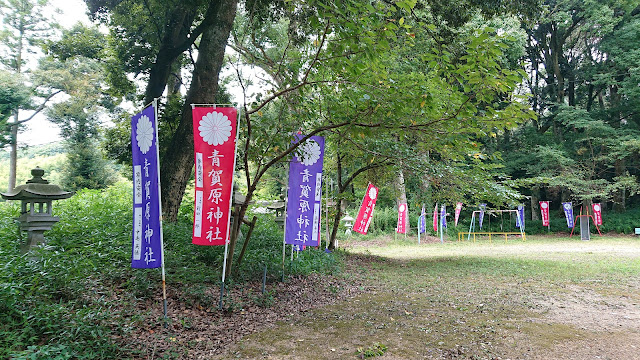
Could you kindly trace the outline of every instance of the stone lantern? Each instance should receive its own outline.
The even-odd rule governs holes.
[[[341,220],[346,228],[345,234],[347,235],[351,235],[351,231],[353,227],[353,223],[355,220],[354,218],[347,214],[341,219]]]
[[[44,231],[50,230],[55,223],[59,221],[58,217],[52,215],[52,201],[71,197],[73,192],[64,191],[57,185],[51,184],[46,180],[41,177],[44,175],[44,170],[37,167],[31,170],[33,178],[27,181],[25,185],[21,185],[6,193],[0,193],[3,198],[7,200],[21,200],[21,214],[18,219],[21,231],[26,231],[28,235],[26,244],[23,248],[24,252],[45,242]]]
[[[283,201],[275,201],[271,204],[266,206],[270,210],[274,210],[275,212],[275,221],[278,225],[283,226],[285,222],[285,202]]]

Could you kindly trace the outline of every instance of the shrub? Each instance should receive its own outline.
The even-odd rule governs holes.
[[[19,230],[14,219],[19,215],[19,206],[15,203],[0,202],[0,358],[41,359],[89,359],[129,357],[133,350],[121,347],[113,335],[125,335],[135,322],[146,315],[137,314],[136,304],[158,295],[161,285],[159,269],[134,269],[130,268],[132,220],[132,189],[129,183],[119,183],[104,190],[82,190],[69,199],[57,202],[53,206],[54,214],[62,220],[45,234],[48,240],[45,248],[37,249],[26,255],[19,253]],[[195,246],[191,244],[193,202],[187,198],[176,223],[164,223],[165,262],[168,286],[184,289],[181,299],[187,302],[198,303],[211,301],[203,289],[219,283],[224,253],[224,246]],[[281,277],[283,232],[270,215],[260,215],[242,263],[232,278],[233,283],[260,279],[266,263],[271,280]],[[287,263],[289,274],[307,274],[311,272],[331,272],[339,269],[339,256],[312,249],[300,253],[291,264]],[[236,248],[236,257],[245,241],[241,238]],[[246,234],[248,229],[244,225],[242,233]]]

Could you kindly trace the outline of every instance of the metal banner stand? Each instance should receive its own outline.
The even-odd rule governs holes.
[[[590,239],[590,221],[589,216],[579,216],[580,224],[580,232],[581,240],[585,241],[589,241]]]

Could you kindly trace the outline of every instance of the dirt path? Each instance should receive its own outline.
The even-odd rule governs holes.
[[[605,266],[618,267],[638,260],[640,246],[620,247],[620,254],[616,252],[617,245],[602,244],[603,251],[614,258],[598,256],[597,245],[589,242],[587,250],[571,250],[586,255],[570,258],[538,251],[529,255],[532,259],[544,257],[544,262],[503,258],[475,258],[469,255],[447,255],[408,260],[359,255],[350,257],[349,272],[366,285],[362,294],[335,304],[297,314],[244,338],[213,358],[274,359],[356,359],[366,351],[386,348],[382,359],[640,359],[640,297],[637,267],[613,270],[603,278],[590,279],[580,275],[580,268],[572,268],[572,262],[579,262],[583,266]],[[518,274],[519,266],[543,266],[530,273]],[[545,264],[557,266],[557,270],[544,269]],[[628,258],[616,263],[615,256]],[[416,252],[411,248],[400,251]]]

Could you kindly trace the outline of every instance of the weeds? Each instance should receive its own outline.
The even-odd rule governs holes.
[[[371,358],[371,357],[382,356],[386,352],[387,348],[387,346],[383,344],[379,343],[375,343],[371,346],[366,348],[360,347],[357,349],[356,354],[360,359]]]
[[[255,304],[260,307],[267,308],[272,306],[275,302],[275,294],[273,290],[268,290],[270,291],[265,291],[265,294],[261,293],[254,295],[250,295],[249,297],[251,301]]]
[[[131,184],[121,183],[104,190],[82,190],[71,198],[54,204],[54,214],[62,220],[46,233],[47,245],[27,255],[20,254],[15,219],[19,214],[19,204],[0,202],[0,358],[29,359],[107,359],[132,357],[135,351],[123,345],[123,339],[135,328],[154,321],[149,313],[140,313],[140,305],[158,296],[161,286],[159,269],[131,269]],[[191,245],[192,205],[187,201],[181,209],[178,222],[164,225],[165,259],[168,286],[181,289],[178,300],[189,306],[217,307],[218,296],[209,290],[219,285],[224,247],[199,247]],[[269,216],[261,215],[241,266],[229,281],[237,283],[261,279],[266,263],[271,281],[280,280],[282,231]],[[312,272],[331,272],[339,270],[339,257],[314,250],[300,253],[287,274],[308,274]],[[275,301],[275,294],[268,292],[252,299],[257,305],[267,307]],[[225,298],[228,312],[242,309],[243,304]],[[181,325],[188,327],[186,319]]]

